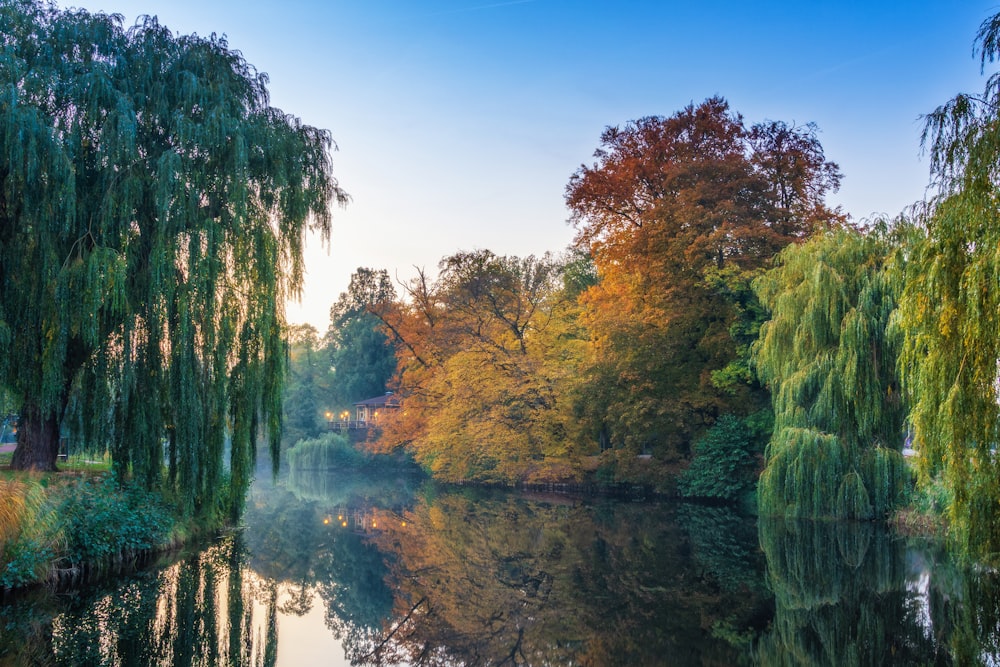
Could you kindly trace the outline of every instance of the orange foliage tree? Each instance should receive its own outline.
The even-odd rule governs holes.
[[[574,245],[593,256],[600,280],[581,297],[594,348],[581,401],[592,431],[610,446],[625,446],[625,451],[652,453],[668,461],[686,453],[692,439],[726,412],[747,413],[765,406],[765,394],[748,369],[748,348],[764,315],[748,283],[782,247],[809,236],[814,230],[842,222],[842,215],[824,205],[824,196],[840,185],[838,165],[826,160],[814,125],[796,126],[773,120],[748,127],[723,98],[713,97],[667,117],[648,117],[604,130],[593,166],[581,166],[567,185],[566,198],[577,233]]]
[[[380,449],[406,445],[420,463],[439,478],[452,481],[471,479],[506,483],[524,478],[547,459],[565,460],[573,441],[566,401],[562,400],[573,374],[565,372],[574,355],[582,355],[582,341],[559,279],[562,265],[549,255],[523,258],[499,256],[487,250],[457,253],[442,260],[436,280],[421,272],[405,286],[406,299],[384,304],[375,311],[397,342],[397,389],[403,398],[403,409],[383,418]]]

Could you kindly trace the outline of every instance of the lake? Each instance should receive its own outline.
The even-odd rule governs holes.
[[[815,522],[760,522],[724,508],[681,503],[509,493],[432,485],[412,478],[300,474],[256,483],[248,501],[244,528],[126,576],[76,591],[8,596],[1,611],[0,664],[105,665],[763,665],[1000,664],[1000,574],[983,568],[963,569],[933,542],[899,538],[877,525]]]

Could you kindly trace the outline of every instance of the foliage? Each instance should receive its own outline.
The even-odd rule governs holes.
[[[899,289],[887,264],[894,241],[888,228],[880,225],[867,232],[844,229],[818,235],[803,244],[789,247],[780,255],[778,265],[753,284],[762,302],[771,312],[771,319],[762,326],[760,338],[754,347],[757,372],[771,389],[775,420],[774,434],[767,452],[767,466],[759,482],[759,508],[763,515],[870,518],[884,515],[900,501],[907,475],[900,452],[904,413],[896,370],[897,343],[887,329]]]
[[[337,329],[331,328],[329,358],[334,371],[332,383],[332,399],[337,406],[350,406],[355,402],[381,395],[385,392],[396,369],[396,359],[391,340],[381,328],[379,320],[369,313],[360,313],[345,319]]]
[[[907,270],[898,321],[905,340],[900,361],[905,385],[913,404],[911,418],[918,457],[919,484],[927,488],[941,475],[952,497],[948,512],[956,541],[968,553],[995,559],[1000,552],[1000,489],[996,483],[1000,468],[995,449],[1000,439],[1000,408],[998,404],[998,360],[1000,356],[1000,290],[996,289],[1000,263],[1000,215],[997,208],[997,166],[1000,162],[1000,81],[996,72],[989,77],[982,95],[960,94],[927,116],[924,137],[931,154],[932,173],[941,194],[929,203],[922,219],[924,236],[915,245]],[[976,50],[984,67],[999,56],[1000,14],[984,20],[976,38]]]
[[[260,430],[266,431],[277,464],[283,370],[283,302],[301,286],[303,241],[307,228],[330,234],[330,202],[347,200],[331,175],[330,136],[268,105],[267,80],[221,37],[176,36],[149,16],[126,31],[120,17],[59,8],[37,0],[1,0],[0,15],[0,297],[0,383],[12,389],[22,402],[22,431],[14,466],[52,468],[63,417],[70,416],[87,448],[110,448],[121,480],[132,474],[147,488],[166,487],[176,493],[187,515],[213,511],[219,489],[230,489],[229,512],[239,512]],[[230,443],[231,485],[222,485],[224,444]],[[170,468],[163,479],[164,441]]]
[[[3,482],[3,522],[4,538],[0,547],[0,587],[15,588],[46,580],[53,568],[67,566],[101,568],[116,560],[161,546],[167,542],[174,525],[174,518],[157,496],[134,486],[121,487],[109,476],[96,477],[84,476],[74,480],[61,480],[52,484],[48,478],[25,479]]]
[[[383,394],[396,370],[396,355],[389,332],[383,329],[378,313],[382,313],[396,298],[396,292],[385,270],[377,271],[363,267],[357,269],[352,276],[347,291],[341,294],[331,308],[331,323],[326,337],[330,362],[334,370],[331,399],[339,406],[347,407],[355,402]]]
[[[287,378],[283,398],[284,422],[283,440],[294,444],[302,439],[318,437],[323,427],[322,418],[324,408],[330,409],[331,397],[329,364],[324,363],[326,355],[320,344],[318,333],[312,325],[299,325],[290,328],[288,340],[289,346]]]
[[[326,433],[317,438],[302,440],[295,444],[288,452],[289,465],[294,470],[333,470],[358,467],[371,462],[371,457],[353,447],[348,438],[343,435],[335,433]]]
[[[562,263],[550,256],[521,258],[498,256],[486,250],[458,253],[441,260],[441,274],[431,281],[422,273],[406,287],[408,300],[378,312],[385,328],[395,338],[398,361],[397,390],[403,398],[403,407],[383,420],[380,444],[385,449],[402,443],[411,449],[417,461],[440,479],[455,481],[470,479],[493,482],[513,482],[541,461],[563,458],[574,445],[570,392],[582,353],[582,336],[560,280]]]
[[[691,464],[679,478],[677,487],[683,496],[734,501],[754,485],[755,452],[756,448],[752,433],[744,421],[733,415],[725,415],[694,445],[694,457]]]
[[[30,479],[0,480],[0,587],[8,589],[27,585],[41,580],[55,561],[61,540],[56,528],[57,518],[48,502],[46,488],[40,480]]]
[[[664,460],[679,460],[698,436],[726,412],[746,414],[762,408],[767,397],[749,372],[748,351],[763,314],[749,285],[753,276],[783,247],[842,219],[822,202],[827,192],[837,190],[840,177],[837,166],[825,158],[814,128],[769,121],[748,128],[723,98],[715,97],[666,117],[649,117],[604,130],[594,165],[581,167],[571,178],[565,194],[577,229],[576,246],[592,256],[600,280],[583,294],[584,318],[594,347],[582,392],[592,432],[604,434],[604,441],[634,453],[651,453]]]
[[[121,487],[111,475],[97,480],[85,477],[61,490],[57,512],[62,524],[61,529],[66,541],[65,558],[73,565],[99,566],[113,560],[153,548],[164,543],[173,525],[173,518],[156,496],[133,485]]]

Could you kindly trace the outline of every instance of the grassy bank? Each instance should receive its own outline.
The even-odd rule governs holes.
[[[943,480],[939,477],[925,487],[919,487],[913,482],[910,486],[905,505],[894,512],[890,518],[890,525],[900,534],[911,536],[924,536],[940,538],[947,538],[949,525],[947,512],[952,503],[951,494]]]
[[[176,547],[204,531],[203,527],[178,519],[168,500],[128,484],[120,484],[112,477],[108,461],[71,459],[60,464],[60,472],[40,474],[9,471],[9,453],[6,461],[0,458],[0,588],[10,590],[38,584],[68,584],[134,565],[152,553]]]

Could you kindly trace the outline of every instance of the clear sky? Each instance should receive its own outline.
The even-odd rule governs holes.
[[[841,191],[830,198],[858,221],[877,213],[894,215],[924,196],[929,166],[919,150],[920,117],[959,92],[981,90],[984,82],[972,53],[973,36],[982,20],[1000,10],[997,0],[823,1],[661,0],[285,0],[77,0],[89,10],[121,13],[130,25],[139,14],[151,14],[175,32],[220,33],[256,67],[270,75],[273,105],[331,132],[340,149],[334,156],[335,173],[354,201],[335,213],[331,248],[309,239],[303,304],[289,304],[288,320],[327,329],[329,308],[358,266],[384,268],[406,280],[418,265],[433,271],[441,258],[460,250],[487,248],[499,254],[524,255],[563,250],[573,238],[562,196],[571,173],[591,160],[603,127],[650,115],[669,115],[690,103],[720,94],[751,124],[765,119],[818,123],[827,157],[839,163],[845,176]]]

